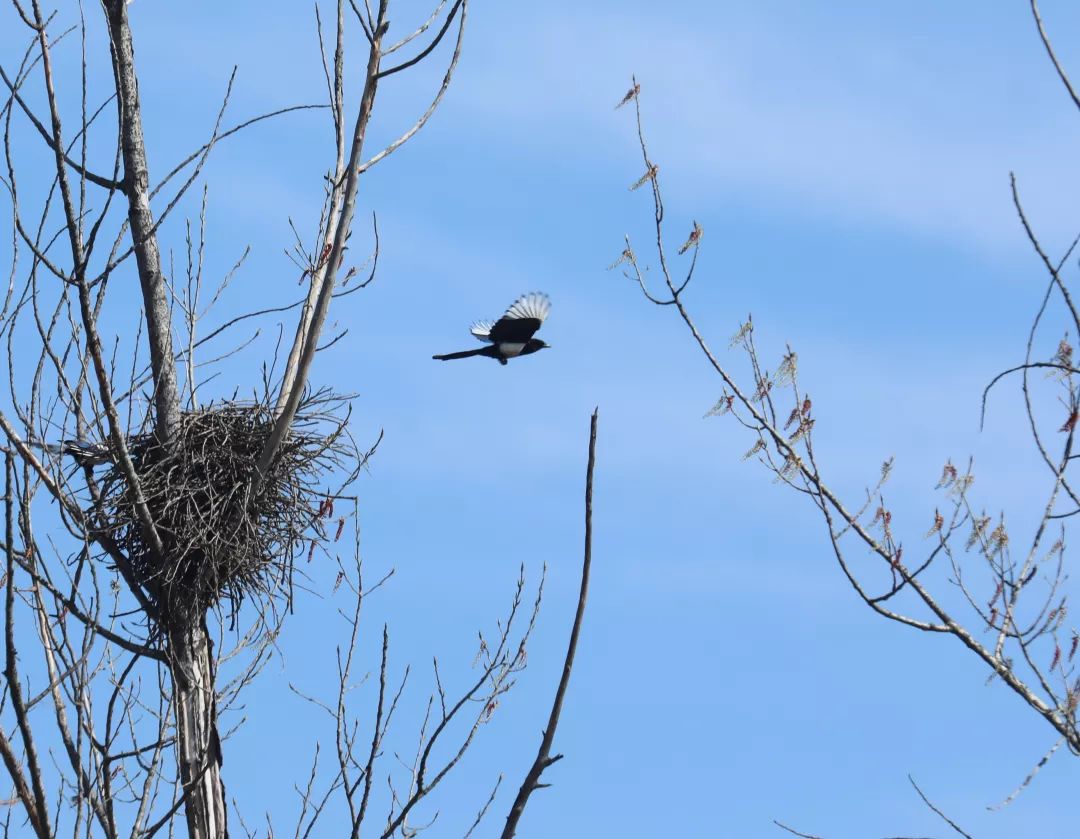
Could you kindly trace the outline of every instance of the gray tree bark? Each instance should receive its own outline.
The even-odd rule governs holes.
[[[155,433],[160,443],[166,444],[172,439],[179,424],[179,401],[175,360],[173,355],[170,310],[149,194],[149,175],[134,58],[134,49],[125,0],[108,0],[104,3],[109,23],[120,122],[120,132],[124,172],[124,188],[128,201],[128,216],[144,303],[154,388],[154,401],[156,414]]]
[[[285,373],[276,411],[275,423],[257,465],[256,484],[261,483],[291,427],[303,392],[330,304],[354,213],[366,129],[373,109],[379,79],[382,54],[382,39],[388,27],[386,17],[388,0],[381,0],[371,43],[360,107],[352,136],[341,210],[336,226],[330,222],[333,238],[320,288],[309,317],[306,310],[301,320]]]
[[[168,659],[173,685],[176,726],[176,750],[184,797],[184,806],[189,839],[217,839],[228,836],[225,794],[221,771],[222,758],[217,723],[213,648],[205,623],[201,621],[195,626],[179,626],[171,630]]]
[[[123,184],[128,203],[128,217],[144,305],[154,390],[155,437],[165,447],[175,438],[181,417],[175,360],[173,352],[171,315],[150,198],[150,179],[143,131],[132,35],[125,0],[106,0],[104,4],[109,24],[120,122],[121,149],[124,165]],[[168,628],[169,640],[168,660],[173,684],[173,697],[176,722],[176,751],[189,839],[220,839],[228,835],[224,788],[221,776],[221,753],[217,724],[215,684],[211,642],[204,621],[195,624],[185,619]]]

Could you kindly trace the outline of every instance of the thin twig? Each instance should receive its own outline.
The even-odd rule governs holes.
[[[1080,109],[1080,96],[1073,87],[1063,67],[1054,52],[1051,42],[1042,22],[1038,6],[1037,0],[1031,0],[1030,5],[1038,30],[1040,38],[1054,67],[1075,105]]]
[[[962,829],[929,800],[920,788],[911,775],[908,775],[908,779],[924,803],[935,813],[940,817],[954,830],[966,839],[972,839],[971,835],[966,832]]]

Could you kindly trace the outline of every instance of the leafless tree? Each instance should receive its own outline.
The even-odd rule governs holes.
[[[389,680],[389,630],[384,627],[376,717],[362,722],[350,707],[363,599],[387,578],[365,588],[359,554],[358,504],[348,489],[379,443],[360,448],[349,435],[349,398],[310,384],[315,354],[339,338],[323,334],[332,302],[371,283],[380,250],[376,226],[367,265],[346,266],[361,175],[418,134],[438,107],[458,66],[469,0],[439,0],[429,17],[398,41],[388,37],[390,0],[336,2],[329,40],[316,7],[327,104],[294,106],[225,126],[232,78],[206,141],[161,178],[152,175],[148,162],[129,0],[101,0],[107,39],[96,44],[83,8],[47,14],[37,0],[11,0],[10,25],[26,29],[26,52],[0,64],[6,95],[3,106],[4,188],[10,205],[12,262],[0,309],[0,337],[7,346],[7,391],[0,405],[4,463],[4,679],[0,710],[0,756],[12,785],[1,820],[6,835],[171,835],[181,817],[191,838],[226,836],[230,808],[222,775],[221,713],[234,705],[268,660],[293,601],[298,562],[353,534],[352,560],[340,561],[335,589],[350,593],[352,606],[341,611],[348,633],[339,647],[336,697],[304,696],[330,715],[336,759],[325,773],[315,756],[295,833],[307,836],[338,795],[356,837],[368,817],[377,770],[405,682]],[[258,121],[305,109],[329,114],[336,153],[326,175],[323,209],[308,243],[298,232],[292,255],[307,293],[289,305],[242,313],[210,329],[205,320],[247,254],[209,294],[203,272],[207,193],[204,185],[197,222],[184,225],[186,266],[175,270],[162,239],[178,208],[185,207],[216,145]],[[387,770],[390,803],[381,836],[414,836],[416,808],[454,767],[524,666],[543,585],[529,596],[523,568],[507,615],[481,647],[468,686],[451,695],[435,662],[432,695],[405,784]],[[372,155],[364,146],[381,81],[442,55],[447,64],[429,105],[400,137]],[[235,392],[207,392],[215,370],[249,342],[234,331],[242,322],[296,312],[295,335],[281,366],[266,358],[261,375]],[[78,56],[79,80],[60,78],[56,60],[63,50]],[[354,38],[367,55],[359,75],[351,72],[346,49]],[[101,92],[89,68],[108,61],[113,83]],[[138,276],[140,294],[134,304],[123,286]],[[346,95],[347,80],[358,77],[358,101]]]
[[[815,414],[810,396],[799,385],[799,356],[790,345],[775,354],[760,351],[752,318],[746,317],[728,343],[746,362],[741,375],[713,349],[689,310],[688,292],[703,241],[703,228],[695,221],[674,253],[667,243],[665,212],[657,162],[650,156],[642,123],[641,88],[636,79],[617,107],[634,104],[643,171],[630,190],[650,187],[653,213],[647,258],[626,237],[623,251],[611,268],[620,268],[650,303],[676,314],[705,360],[721,381],[721,396],[705,416],[729,417],[743,429],[751,443],[742,458],[762,464],[779,483],[792,489],[817,509],[837,565],[858,597],[877,615],[915,630],[953,639],[985,665],[989,678],[1005,685],[1048,724],[1056,739],[1040,766],[1063,744],[1080,756],[1077,709],[1080,698],[1080,634],[1068,618],[1068,521],[1080,512],[1080,492],[1070,471],[1080,416],[1080,376],[1069,337],[1080,334],[1080,314],[1064,272],[1080,238],[1061,254],[1050,254],[1042,245],[1023,208],[1015,176],[1010,182],[1017,216],[1046,274],[1046,286],[1020,363],[992,378],[983,401],[984,413],[991,390],[1008,380],[1019,379],[1031,439],[1047,474],[1046,486],[1038,488],[1040,513],[1030,533],[1013,532],[1004,513],[986,513],[992,502],[978,499],[973,461],[946,462],[936,483],[937,499],[926,523],[896,521],[885,491],[893,460],[886,460],[861,498],[844,499],[836,489],[814,449]],[[1075,105],[1080,100],[1052,49],[1035,0],[1031,0],[1032,13],[1045,48]],[[644,261],[655,260],[654,279]]]

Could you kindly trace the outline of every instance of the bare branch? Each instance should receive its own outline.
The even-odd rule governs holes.
[[[518,824],[533,791],[548,786],[540,782],[543,771],[562,758],[562,754],[550,755],[573,665],[587,599],[591,560],[592,534],[592,497],[598,415],[598,410],[594,410],[591,419],[585,491],[585,539],[580,591],[576,612],[562,674],[542,741],[536,757],[521,786],[509,813],[501,835],[502,839],[511,839],[516,833]]]
[[[912,776],[909,774],[908,779],[924,803],[935,813],[939,816],[957,833],[967,839],[972,839],[971,835],[964,831],[929,800],[917,784]]]
[[[466,0],[456,0],[439,32],[428,46],[413,58],[406,61],[387,70],[379,72],[378,78],[384,78],[404,70],[417,64],[429,55],[439,44],[451,25],[456,14],[465,4]],[[392,52],[400,43],[386,53]]]
[[[467,0],[461,4],[460,19],[457,38],[452,56],[440,87],[430,105],[413,126],[382,150],[359,167],[360,172],[364,172],[405,144],[423,128],[440,104],[450,84],[458,63],[462,47],[468,8]]]
[[[1031,10],[1038,29],[1039,35],[1045,49],[1058,75],[1075,105],[1080,109],[1080,96],[1073,87],[1063,67],[1054,52],[1051,42],[1043,24],[1040,14],[1037,0],[1030,0]]]
[[[375,101],[381,55],[381,40],[387,28],[386,13],[388,0],[381,0],[378,21],[373,42],[370,48],[363,95],[353,134],[345,183],[342,193],[340,214],[326,260],[326,271],[314,303],[309,327],[305,329],[302,321],[294,344],[299,348],[294,368],[288,372],[282,386],[276,421],[256,466],[256,486],[260,485],[290,428],[303,392],[333,294],[334,285],[341,262],[354,211],[359,178],[358,167],[368,124]]]
[[[773,823],[785,831],[802,839],[823,839],[822,837],[815,835],[800,832],[778,821],[774,820]]]

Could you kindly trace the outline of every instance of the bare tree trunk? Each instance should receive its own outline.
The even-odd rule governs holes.
[[[389,25],[387,14],[388,0],[381,0],[371,39],[363,93],[352,137],[343,195],[331,202],[331,211],[341,203],[336,222],[332,216],[328,225],[334,234],[322,276],[322,284],[312,306],[311,299],[301,319],[285,373],[276,409],[275,423],[257,465],[257,483],[261,482],[289,431],[303,392],[330,304],[354,213],[366,129],[373,109],[380,73],[382,54],[382,39]],[[313,286],[318,280],[316,271],[312,278]]]
[[[317,421],[329,430],[299,444],[281,470],[281,486],[297,487],[294,501],[267,526],[257,506],[231,500],[238,484],[254,498],[296,416],[345,255],[361,175],[417,134],[442,100],[460,56],[468,0],[436,0],[430,16],[397,42],[385,44],[390,0],[351,4],[370,46],[357,113],[345,119],[345,0],[337,0],[337,34],[330,83],[337,156],[316,252],[303,263],[313,277],[274,413],[273,436],[260,455],[251,489],[248,458],[223,457],[216,468],[189,471],[183,453],[184,398],[177,363],[187,362],[194,406],[195,330],[202,273],[203,215],[196,262],[190,237],[187,294],[164,275],[162,225],[198,177],[214,142],[270,116],[314,106],[287,107],[220,132],[221,112],[210,140],[156,185],[150,172],[128,0],[101,0],[114,76],[97,111],[88,109],[99,97],[87,55],[87,18],[53,38],[53,16],[43,13],[41,0],[12,5],[37,42],[12,75],[0,64],[7,120],[0,119],[3,147],[37,131],[56,159],[44,174],[40,219],[25,218],[10,158],[2,179],[14,222],[12,264],[28,264],[23,289],[0,288],[0,335],[10,347],[0,432],[7,444],[0,517],[0,767],[11,778],[3,836],[24,829],[39,837],[99,834],[115,839],[130,815],[130,836],[178,835],[182,809],[189,839],[226,839],[229,835],[217,701],[226,709],[248,683],[284,620],[284,611],[218,650],[212,641],[221,613],[209,614],[239,576],[215,564],[239,524],[257,532],[249,542],[261,576],[249,591],[269,603],[279,592],[299,542],[328,540],[311,513],[338,498],[354,500],[353,515],[339,518],[336,542],[348,521],[358,522],[357,498],[322,491],[323,477],[358,462],[332,393]],[[509,612],[490,648],[483,642],[475,677],[430,729],[425,722],[409,791],[391,789],[392,809],[381,835],[414,833],[406,819],[458,764],[526,663],[526,646],[537,619],[543,580],[525,626],[512,622],[525,602],[523,571]],[[347,797],[351,833],[359,836],[399,691],[387,693],[388,635],[384,634],[378,714],[370,751],[355,751],[345,701],[358,635],[359,608],[366,590],[360,580],[358,528],[354,571],[343,565],[333,590],[344,584],[356,598],[351,642],[337,706],[339,772],[318,797],[315,765],[300,813],[309,833],[334,792]],[[425,62],[457,20],[457,39],[434,100],[411,127],[367,160],[361,156],[380,80]],[[111,342],[98,320],[107,290],[132,298],[137,271],[147,327],[152,408],[139,397],[147,382],[142,356],[134,355],[126,388],[115,376],[128,365],[106,349]],[[51,50],[71,30],[82,38],[80,121],[65,142],[61,118],[76,100],[58,93]],[[59,504],[68,544],[39,548],[29,512],[42,489]],[[108,178],[89,170],[91,125],[114,104],[117,134]],[[220,427],[205,440],[236,439],[227,422],[238,410],[258,417],[267,405],[232,399],[214,407]],[[39,64],[49,117],[40,119],[22,91]],[[175,356],[172,310],[178,306],[187,317],[187,359]],[[217,693],[218,661],[242,653],[241,674]],[[45,660],[28,674],[19,668],[18,640],[28,640]],[[185,184],[159,199],[156,191],[187,168]],[[31,724],[48,716],[52,705],[52,726],[39,738]],[[55,242],[66,232],[71,255],[58,256]],[[122,222],[113,237],[113,214],[122,195]],[[150,427],[151,444],[128,429]],[[18,346],[24,336],[37,336],[40,345]],[[64,225],[48,239],[60,211]],[[29,121],[13,128],[17,111]]]
[[[214,669],[212,658],[213,648],[205,623],[201,621],[196,627],[184,626],[171,631],[169,661],[173,684],[176,725],[176,752],[184,795],[184,805],[189,839],[221,839],[228,836],[224,786],[221,776],[221,752],[217,723]]]
[[[172,439],[179,424],[179,401],[171,331],[171,318],[165,281],[162,273],[160,254],[149,195],[149,177],[134,56],[134,50],[125,0],[107,0],[104,4],[109,21],[120,122],[120,131],[124,171],[124,188],[128,201],[128,216],[144,303],[153,379],[156,416],[155,432],[159,442],[165,443]]]

